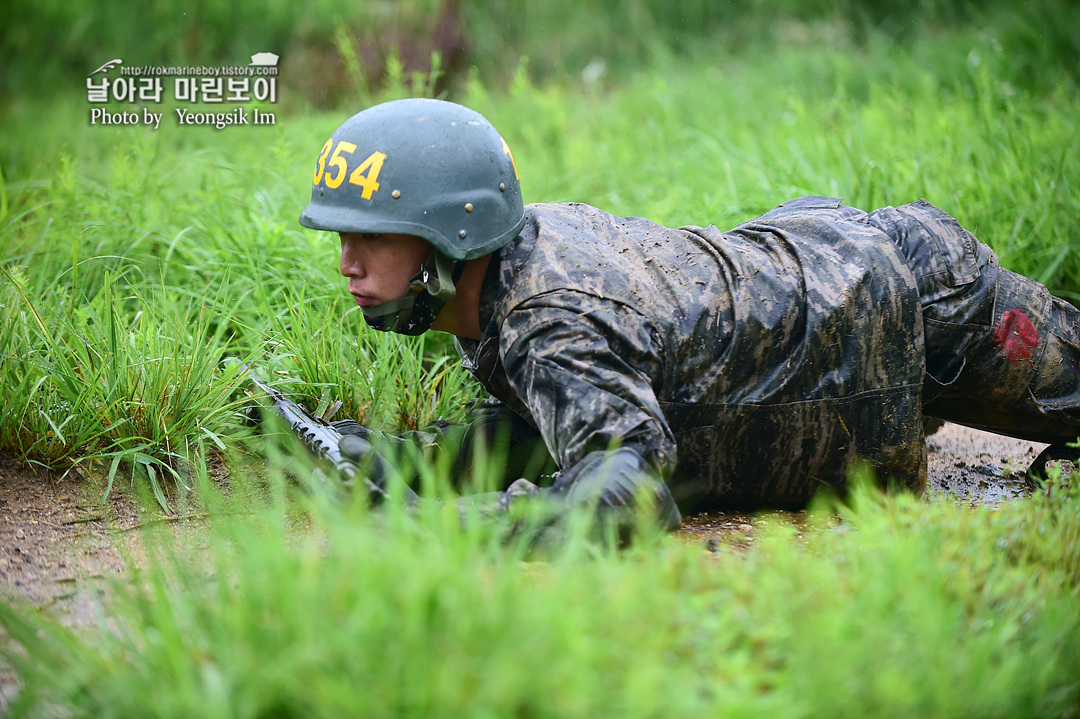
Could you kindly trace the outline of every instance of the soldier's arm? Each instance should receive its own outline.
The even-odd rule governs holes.
[[[561,469],[557,481],[544,493],[568,504],[594,504],[601,517],[625,525],[633,522],[643,500],[661,524],[674,529],[681,520],[665,481],[674,469],[676,458],[675,439],[661,411],[654,387],[655,378],[662,376],[662,354],[659,339],[648,320],[630,308],[581,293],[563,292],[536,298],[514,309],[502,324],[501,347],[508,381],[534,418],[548,450]]]

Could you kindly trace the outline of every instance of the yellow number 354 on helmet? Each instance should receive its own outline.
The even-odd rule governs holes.
[[[405,234],[425,238],[436,250],[418,278],[416,292],[400,300],[401,307],[382,307],[366,315],[372,327],[410,334],[423,332],[455,291],[449,272],[453,264],[494,252],[513,240],[526,221],[516,167],[508,146],[492,125],[481,114],[455,103],[428,99],[404,99],[376,105],[356,114],[340,126],[324,144],[316,160],[310,201],[299,217],[300,224],[311,229],[348,233]]]

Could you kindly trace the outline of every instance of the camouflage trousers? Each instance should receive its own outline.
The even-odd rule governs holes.
[[[922,200],[896,208],[888,207],[865,214],[852,210],[863,220],[884,231],[905,256],[917,282],[921,297],[925,336],[926,371],[923,392],[923,410],[926,415],[1001,434],[1047,443],[1075,442],[1080,433],[1080,312],[1068,302],[1051,295],[1044,285],[1001,267],[994,253],[946,213]]]

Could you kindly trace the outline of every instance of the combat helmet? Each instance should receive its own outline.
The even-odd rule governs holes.
[[[369,107],[343,123],[323,145],[314,169],[311,199],[299,218],[300,225],[313,229],[337,232],[409,234],[431,242],[435,250],[412,280],[410,291],[402,298],[362,308],[370,327],[414,336],[427,330],[441,309],[453,296],[465,261],[497,251],[515,238],[525,223],[524,208],[515,163],[506,142],[481,114],[455,103],[429,99],[403,99]]]

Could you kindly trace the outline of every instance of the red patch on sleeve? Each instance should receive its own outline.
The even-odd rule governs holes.
[[[1026,314],[1020,310],[1011,310],[1004,313],[1000,324],[995,327],[992,337],[993,341],[999,346],[1007,361],[1014,365],[1031,357],[1031,352],[1038,343],[1038,333]]]

